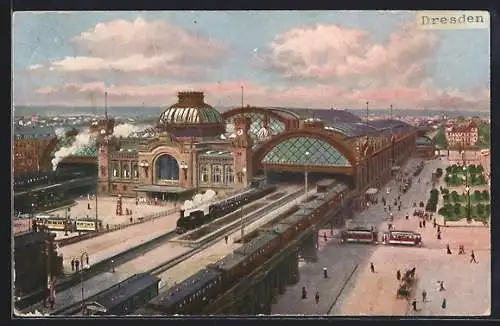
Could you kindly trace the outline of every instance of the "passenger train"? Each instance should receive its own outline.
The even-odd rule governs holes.
[[[156,297],[134,313],[142,315],[150,315],[193,314],[202,313],[204,308],[215,301],[218,295],[226,292],[244,277],[254,271],[291,242],[303,231],[315,225],[319,219],[323,217],[325,213],[341,203],[346,199],[350,199],[352,192],[346,185],[340,183],[332,182],[326,191],[318,194],[317,198],[308,202],[306,206],[275,224],[271,230],[261,232],[256,238],[236,249],[230,254],[196,273],[180,283],[175,285],[157,297]]]
[[[276,186],[274,185],[258,184],[256,187],[242,193],[200,209],[190,211],[188,216],[184,210],[180,210],[180,215],[177,223],[176,232],[179,234],[198,228],[204,224],[226,215],[234,211],[240,207],[253,201],[260,199],[276,190]]]

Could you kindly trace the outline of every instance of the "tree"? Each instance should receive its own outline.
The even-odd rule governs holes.
[[[476,209],[478,216],[483,216],[484,214],[485,208],[483,204],[477,204],[476,207]]]
[[[435,139],[436,145],[437,145],[442,148],[446,148],[448,147],[448,143],[443,128],[440,128],[437,133],[435,137]]]
[[[489,192],[487,190],[483,190],[482,195],[483,200],[488,201],[490,200]]]

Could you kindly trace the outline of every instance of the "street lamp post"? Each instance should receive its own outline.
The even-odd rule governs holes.
[[[184,161],[182,161],[180,165],[181,170],[182,168],[184,180],[187,180],[187,172],[188,166],[186,162]]]
[[[463,179],[465,183],[465,188],[467,195],[467,215],[466,217],[469,222],[471,218],[470,195],[470,188],[468,184],[468,180],[467,167],[464,165],[463,169],[464,173]]]
[[[241,235],[241,242],[244,243],[244,216],[243,205],[240,206],[241,219],[240,217]],[[246,177],[246,171],[247,171],[246,167],[243,167],[242,170],[244,181]]]
[[[305,191],[304,204],[308,203],[307,202],[308,186],[308,161],[310,153],[307,150],[305,153],[306,158],[305,167]],[[305,207],[304,208],[305,210]]]
[[[84,270],[88,270],[90,267],[88,263],[89,258],[87,252],[83,252],[80,257],[80,261],[82,268],[80,272],[81,280],[81,286],[82,306],[82,315],[84,314],[85,310],[85,306],[84,287],[84,277],[83,279]]]

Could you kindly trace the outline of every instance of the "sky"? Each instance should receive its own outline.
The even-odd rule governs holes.
[[[268,12],[264,11],[218,12],[189,11],[151,12],[130,12],[15,12],[13,19],[13,105],[18,106],[103,106],[104,91],[108,91],[108,106],[167,106],[176,102],[176,92],[185,90],[204,91],[206,102],[216,107],[241,105],[242,91],[244,105],[322,108],[364,108],[367,101],[372,108],[387,108],[391,103],[397,109],[490,110],[490,29],[467,29],[423,30],[416,25],[416,12],[356,11],[334,11]]]

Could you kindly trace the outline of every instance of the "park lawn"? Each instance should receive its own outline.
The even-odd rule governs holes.
[[[455,214],[454,210],[448,215],[444,216],[445,220],[450,221],[458,221],[464,218],[466,218],[466,207],[461,205],[459,214]],[[491,213],[492,212],[485,212],[482,216],[478,216],[476,209],[476,205],[471,205],[471,218],[475,220],[483,221],[488,219]]]

